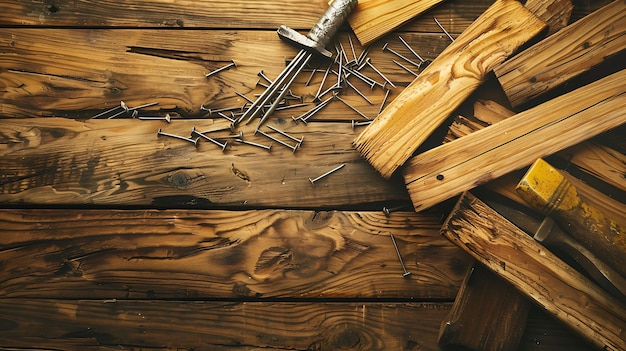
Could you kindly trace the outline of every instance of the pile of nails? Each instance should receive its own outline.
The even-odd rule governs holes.
[[[308,64],[303,71],[309,71],[310,75],[305,84],[308,87],[316,74],[323,75],[316,92],[308,102],[301,96],[294,94],[290,87],[291,81],[280,88],[280,101],[271,101],[270,105],[275,105],[270,112],[314,106],[297,116],[291,117],[294,122],[307,124],[310,119],[332,102],[339,101],[357,114],[360,118],[351,122],[352,129],[370,124],[374,116],[368,116],[340,96],[347,89],[352,90],[369,104],[374,104],[349,78],[353,77],[373,89],[378,88],[386,90],[378,114],[383,111],[391,90],[397,86],[373,64],[368,56],[370,50],[368,46],[357,56],[351,35],[348,32],[349,53],[339,40],[334,46],[334,59],[325,66],[312,67]],[[189,137],[162,132],[160,128],[156,135],[182,140],[198,145],[199,140],[205,140],[225,151],[229,141],[261,148],[270,152],[274,143],[290,149],[295,153],[303,143],[304,138],[291,135],[271,125],[266,126],[274,133],[270,134],[259,129],[265,120],[261,120],[253,133],[268,139],[269,145],[244,140],[243,132],[236,133],[235,129],[243,120],[246,112],[253,105],[254,100],[237,91],[237,95],[247,102],[242,106],[214,109],[202,105],[200,109],[205,112],[204,117],[213,118],[217,117],[225,119],[231,124],[227,127],[200,131],[193,128]],[[390,47],[389,42],[383,45],[382,50],[395,56],[392,61],[410,75],[412,81],[429,62],[420,56],[402,37],[398,36],[399,41],[415,58],[409,58]],[[142,120],[162,120],[169,123],[173,120],[170,115],[160,116],[141,116],[138,110],[157,105],[156,102],[129,108],[122,100],[120,105],[91,117],[100,119],[127,118],[136,118]],[[229,63],[204,75],[208,78],[238,66],[232,59]],[[257,85],[264,88],[268,87],[274,82],[261,70],[258,74]],[[435,18],[436,23],[451,41],[455,40]],[[217,137],[212,133],[230,131],[230,134]],[[366,69],[376,74],[375,79],[365,73]],[[260,109],[270,109],[269,105]]]

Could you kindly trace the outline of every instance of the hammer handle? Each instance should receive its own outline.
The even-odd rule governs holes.
[[[334,0],[329,6],[327,10],[319,20],[312,28],[309,32],[307,36],[310,39],[316,42],[319,47],[326,47],[339,29],[356,6],[358,2],[357,0]]]
[[[607,217],[599,210],[580,197],[576,188],[557,170],[542,159],[538,159],[531,167],[517,186],[516,190],[521,197],[534,208],[547,216],[551,217],[577,241],[603,260],[624,277],[626,277],[626,233],[621,225],[615,221]]]

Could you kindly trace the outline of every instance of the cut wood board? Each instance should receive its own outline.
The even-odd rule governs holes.
[[[439,234],[441,215],[410,212],[394,212],[387,218],[382,211],[367,212],[259,210],[236,211],[214,210],[65,210],[0,210],[0,259],[3,268],[0,272],[0,298],[56,298],[209,299],[308,298],[419,299],[432,298],[453,300],[471,258]],[[403,271],[390,237],[390,231],[394,234],[405,265],[413,274],[403,279]]]
[[[558,0],[554,1],[536,0],[527,0],[524,6],[539,18],[548,24],[548,34],[552,34],[558,31],[567,25],[572,13],[574,7],[571,0]]]
[[[444,0],[359,0],[357,6],[352,14],[347,20],[362,45],[366,46],[388,33],[392,31],[411,19],[419,15],[443,1]]]
[[[626,305],[605,292],[546,249],[523,231],[512,224],[494,210],[467,192],[461,198],[442,227],[442,234],[486,266],[513,285],[526,296],[600,349],[617,351],[626,349]]]
[[[415,156],[407,164],[404,170],[405,182],[416,210],[422,210],[498,177],[531,164],[538,158],[550,155],[622,124],[626,123],[626,69],[590,84],[478,131]]]
[[[495,73],[511,103],[515,107],[520,105],[546,92],[601,63],[607,58],[622,51],[626,50],[626,1],[615,1],[593,13],[570,25],[494,68]]]
[[[389,178],[431,134],[484,80],[487,73],[496,65],[501,62],[521,45],[545,28],[545,23],[538,19],[518,2],[513,0],[498,0],[488,9],[449,46],[406,88],[383,111],[354,141],[356,148],[384,178]]]

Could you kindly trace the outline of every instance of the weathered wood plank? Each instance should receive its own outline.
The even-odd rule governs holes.
[[[519,289],[525,295],[585,338],[596,347],[608,350],[623,350],[626,346],[626,305],[602,290],[582,275],[566,264],[524,232],[513,225],[495,211],[467,192],[459,201],[442,228],[442,234],[458,245],[475,258]]]
[[[327,6],[327,0],[290,0],[286,7],[284,1],[272,0],[256,0],[253,7],[231,0],[217,2],[201,2],[153,0],[145,1],[124,0],[120,1],[101,0],[77,1],[60,0],[53,3],[47,2],[27,2],[16,0],[0,0],[4,15],[0,20],[0,26],[60,26],[83,27],[142,27],[187,28],[233,28],[244,29],[253,28],[273,30],[284,24],[294,28],[309,30],[324,12]],[[417,31],[443,34],[431,18],[436,17],[450,33],[460,33],[476,19],[493,1],[447,0],[401,27],[403,31]],[[612,0],[589,1],[583,0],[573,0],[574,8],[572,20],[577,20]]]
[[[217,208],[227,206],[245,207],[302,208],[357,206],[375,202],[408,201],[408,196],[400,178],[391,182],[383,180],[350,145],[354,135],[349,124],[337,123],[293,124],[292,120],[277,120],[273,125],[304,140],[297,153],[275,142],[271,151],[230,141],[225,153],[209,142],[201,140],[197,147],[187,142],[157,135],[157,130],[189,137],[193,127],[202,130],[227,126],[227,121],[195,120],[179,120],[169,124],[159,121],[141,121],[136,119],[114,120],[91,119],[83,122],[59,118],[34,118],[30,119],[9,119],[0,124],[0,203],[61,204],[86,204],[116,206],[134,205],[165,208],[180,207]],[[239,127],[246,140],[268,145],[271,141],[260,135],[253,135],[255,125]],[[347,164],[342,170],[312,185],[310,180],[341,164]],[[228,135],[228,131],[211,135],[215,137]]]
[[[615,1],[610,4],[554,34],[494,68],[496,74],[512,105],[516,107],[544,93],[601,63],[609,57],[620,52],[626,51],[626,4],[622,1]]]
[[[338,350],[439,350],[436,339],[437,325],[448,309],[450,304],[434,303],[280,303],[126,301],[77,301],[1,299],[0,307],[3,311],[0,340],[3,347],[41,347],[68,350],[118,348],[174,350]]]
[[[191,298],[195,299],[216,298],[375,298],[454,299],[470,258],[438,233],[441,216],[419,214],[412,212],[393,212],[388,218],[381,212],[327,212],[271,210],[231,211],[82,210],[1,210],[0,218],[0,254],[2,265],[0,276],[0,297],[60,298],[129,298],[138,299]],[[405,279],[390,237],[390,231],[395,235],[405,264],[412,274]]]
[[[547,156],[599,134],[626,122],[626,111],[622,108],[626,103],[626,69],[617,73],[509,118],[459,139],[422,153],[409,160],[404,170],[405,180],[415,208],[423,209],[515,170],[529,165],[538,158]]]
[[[261,31],[118,29],[49,29],[13,28],[0,31],[0,117],[56,116],[74,118],[87,118],[125,101],[130,107],[156,102],[160,105],[146,109],[147,113],[167,112],[187,118],[198,118],[206,115],[201,106],[212,108],[238,107],[247,102],[235,93],[238,92],[254,100],[253,94],[262,92],[264,88],[257,85],[259,70],[272,79],[285,67],[285,60],[295,56],[296,49],[280,41],[275,32]],[[371,90],[359,80],[350,79],[374,104],[369,104],[348,87],[342,91],[342,97],[371,118],[376,117],[386,92],[379,88]],[[372,63],[391,80],[400,84],[408,84],[414,77],[393,63],[394,56],[381,50],[382,44],[374,44],[368,54]],[[427,59],[434,59],[448,44],[447,39],[429,35],[409,34],[402,37]],[[317,92],[324,74],[320,72],[313,77],[309,86],[305,85],[311,73],[303,72],[292,87],[293,92],[304,97],[310,103]],[[340,120],[363,119],[337,100],[317,115],[315,119]],[[227,64],[235,59],[237,67],[206,79],[203,75]],[[313,105],[293,110],[284,111],[275,115],[290,118],[311,109]],[[404,54],[408,53],[397,37],[389,39],[390,46]],[[365,68],[363,72],[380,82],[384,81],[371,68]],[[386,103],[391,102],[402,89],[393,89]],[[345,33],[339,37],[348,49],[348,39]],[[355,51],[360,54],[364,48],[355,43]],[[332,85],[330,76],[325,85],[325,89]]]
[[[0,331],[0,341],[3,347],[20,349],[35,348],[62,350],[104,350],[123,348],[159,351],[202,350],[222,351],[231,350],[382,350],[441,350],[436,341],[438,325],[450,308],[451,303],[311,302],[200,302],[99,300],[87,301],[32,299],[0,299],[0,309],[4,312],[0,319],[3,327]],[[591,348],[583,339],[564,328],[561,324],[535,309],[531,314],[519,351],[531,351],[543,346],[560,351],[587,351]]]
[[[432,133],[485,79],[486,75],[494,66],[503,61],[521,45],[532,38],[545,28],[545,23],[538,19],[517,1],[500,0],[496,2],[469,27],[428,66],[354,141],[356,148],[383,177],[388,178],[399,168]]]

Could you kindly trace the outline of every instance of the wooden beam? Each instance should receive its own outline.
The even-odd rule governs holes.
[[[515,286],[524,294],[551,314],[584,337],[596,347],[607,350],[622,350],[626,348],[626,307],[623,302],[609,295],[546,249],[540,244],[471,194],[466,193],[459,201],[442,228],[442,234],[489,268]]]
[[[394,1],[380,0],[359,0],[358,4],[348,21],[355,34],[362,45],[366,46],[397,28],[413,18],[418,16],[444,0],[398,0]]]
[[[488,9],[430,64],[354,141],[357,149],[383,177],[389,178],[431,134],[484,80],[487,73],[521,45],[545,28],[545,23],[539,20],[518,2],[509,0],[498,0]]]
[[[210,142],[201,140],[196,148],[192,143],[156,135],[158,130],[188,137],[193,127],[199,130],[213,129],[228,126],[227,120],[176,120],[170,124],[160,121],[142,121],[135,119],[107,120],[93,119],[80,121],[58,118],[33,118],[29,119],[6,119],[0,125],[0,203],[61,204],[89,204],[113,206],[145,206],[163,208],[191,207],[200,208],[248,207],[253,206],[279,208],[292,207],[303,208],[353,206],[382,202],[410,201],[401,180],[387,183],[370,167],[351,146],[353,135],[349,123],[312,123],[298,125],[284,121],[271,124],[304,140],[297,152],[275,143],[270,151],[231,141],[224,152]],[[255,125],[240,126],[246,140],[267,145],[272,141],[260,135],[253,135]],[[312,185],[310,180],[341,164],[347,164],[342,170]],[[215,137],[228,135],[229,131],[210,134]],[[275,136],[283,138],[268,129]]]
[[[565,28],[494,68],[496,74],[512,105],[516,107],[562,84],[601,63],[609,57],[626,50],[626,4],[622,1],[614,1],[608,5]]]
[[[0,215],[0,258],[3,268],[0,272],[0,297],[57,298],[180,299],[337,298],[353,298],[454,299],[470,259],[464,253],[439,235],[440,215],[428,215],[411,212],[392,212],[388,218],[381,212],[326,212],[271,210],[229,211],[133,210],[1,210]],[[406,279],[389,235],[390,231],[394,234],[405,264],[412,274]]]
[[[550,155],[622,124],[626,122],[626,111],[622,108],[626,103],[626,69],[593,83],[459,139],[427,151],[411,159],[407,164],[404,170],[405,181],[415,208],[421,210],[510,172],[529,165],[538,158]]]

